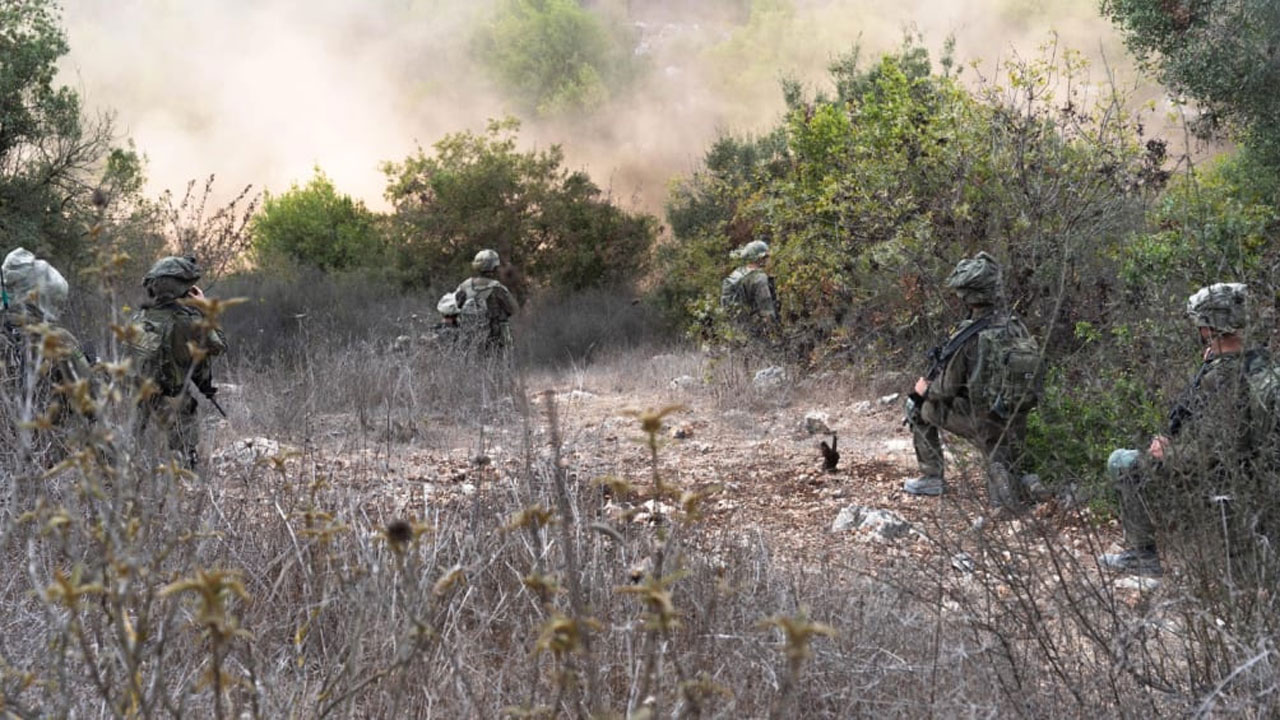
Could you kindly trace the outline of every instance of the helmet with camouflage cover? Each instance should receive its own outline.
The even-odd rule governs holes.
[[[455,293],[451,292],[442,296],[437,305],[437,312],[444,318],[460,316],[460,309],[457,304]]]
[[[58,270],[26,249],[20,247],[7,254],[0,269],[3,274],[6,302],[13,301],[34,305],[51,320],[55,320],[69,293],[68,283]]]
[[[496,271],[500,264],[500,259],[498,253],[491,249],[483,249],[476,254],[472,261],[471,265],[474,271],[482,273]]]
[[[769,255],[770,250],[768,245],[765,241],[756,240],[748,243],[732,252],[731,256],[736,257],[751,262],[766,259]]]
[[[1243,283],[1217,283],[1200,289],[1187,299],[1186,313],[1198,327],[1205,327],[1224,333],[1240,334],[1245,330],[1249,320],[1249,307],[1248,286]]]
[[[201,271],[195,258],[190,256],[168,256],[158,260],[144,277],[143,284],[149,295],[158,301],[165,301],[183,297],[201,277]]]
[[[971,306],[983,306],[996,304],[1000,297],[1002,281],[1000,267],[995,258],[985,252],[980,252],[974,257],[961,260],[947,279],[946,283],[948,287],[955,291],[962,301]]]

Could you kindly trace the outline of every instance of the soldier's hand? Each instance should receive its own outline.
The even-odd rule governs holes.
[[[193,285],[188,292],[188,297],[202,300],[206,298],[202,290],[197,286]]]
[[[1168,446],[1170,441],[1168,437],[1161,435],[1153,437],[1147,452],[1155,459],[1159,460],[1163,460],[1165,451]]]
[[[915,393],[921,397],[925,396],[930,385],[929,381],[923,377],[919,377],[916,382],[914,388]]]

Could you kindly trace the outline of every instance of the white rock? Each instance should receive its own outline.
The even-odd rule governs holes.
[[[673,389],[680,390],[695,387],[700,384],[698,379],[689,375],[681,375],[671,380],[669,386]]]
[[[882,444],[885,450],[891,452],[904,452],[912,448],[912,441],[908,439],[895,438],[884,440]]]
[[[1115,581],[1115,588],[1122,589],[1140,591],[1151,591],[1160,587],[1161,583],[1160,578],[1140,576],[1126,576]]]
[[[811,411],[805,415],[802,425],[804,431],[810,434],[829,434],[832,432],[829,425],[829,417],[828,413],[817,411]]]
[[[862,415],[869,414],[873,407],[871,402],[863,400],[856,403],[851,407],[854,413]]]
[[[892,393],[892,394],[879,397],[876,402],[881,406],[891,404],[895,402],[901,397],[900,393]]]
[[[237,440],[226,448],[214,454],[213,459],[215,463],[236,463],[251,464],[262,458],[277,456],[281,454],[282,446],[276,441],[261,437],[251,437]]]
[[[581,402],[595,398],[596,394],[583,390],[573,390],[568,395],[569,402],[575,402],[573,401]]]
[[[465,496],[471,496],[475,494],[477,490],[476,486],[471,483],[463,483],[460,488],[461,493]]]
[[[779,386],[787,380],[787,374],[784,368],[777,366],[773,366],[761,370],[755,373],[753,380],[753,384],[758,388],[763,389],[773,388]]]
[[[961,551],[952,556],[950,561],[953,568],[959,572],[966,574],[972,573],[975,568],[975,563],[971,556],[966,552]]]
[[[911,530],[910,524],[896,512],[856,505],[850,505],[841,510],[832,524],[831,530],[834,534],[853,529],[870,539],[886,542],[896,540],[908,534]]]

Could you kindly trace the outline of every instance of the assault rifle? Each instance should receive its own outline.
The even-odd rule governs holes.
[[[930,363],[924,377],[927,381],[931,383],[938,379],[949,361],[963,346],[971,338],[989,326],[994,318],[994,314],[989,314],[972,322],[962,330],[951,337],[944,343],[928,350],[927,357]],[[908,425],[912,417],[917,414],[924,401],[924,397],[917,393],[914,389],[908,394],[907,421]]]

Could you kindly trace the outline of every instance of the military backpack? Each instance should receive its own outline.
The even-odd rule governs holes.
[[[970,399],[975,407],[985,407],[997,417],[1008,418],[1018,413],[1029,411],[1038,403],[1042,389],[1042,359],[1038,343],[1016,315],[998,316],[977,335],[977,353],[969,384]]]
[[[174,396],[180,393],[184,384],[184,378],[177,377],[176,363],[173,354],[173,334],[176,321],[174,310],[165,308],[150,308],[134,313],[130,322],[139,329],[127,340],[127,349],[132,362],[134,375],[141,379],[149,379],[155,382],[164,396]]]

